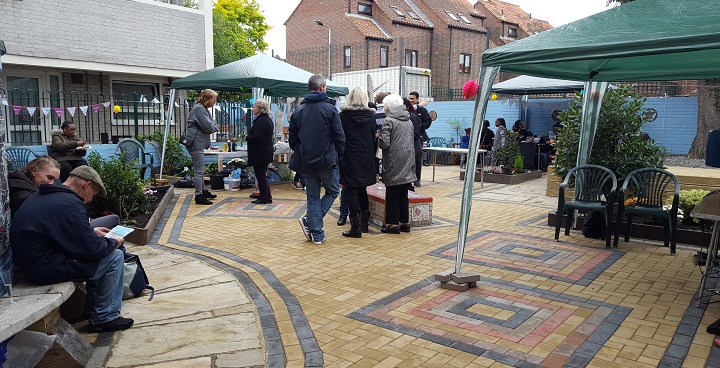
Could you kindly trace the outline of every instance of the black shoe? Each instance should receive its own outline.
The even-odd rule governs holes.
[[[199,195],[195,195],[195,203],[199,205],[211,205],[214,203],[210,201],[202,194]]]
[[[398,226],[388,226],[381,229],[381,231],[382,233],[399,234],[401,233],[400,227]]]
[[[95,325],[90,323],[87,328],[89,332],[97,332],[118,331],[125,330],[129,328],[133,325],[134,321],[133,319],[127,318],[121,316],[111,321]]]
[[[337,222],[337,223],[338,226],[342,226],[346,224],[347,222],[347,216],[340,216]]]
[[[267,204],[272,202],[265,201],[258,199],[251,201],[251,203],[258,204]]]
[[[217,198],[217,195],[212,194],[212,193],[207,190],[203,190],[202,193],[206,198],[211,199]]]
[[[414,186],[417,187],[421,187],[421,183],[420,180],[418,180],[414,182]]]
[[[425,162],[421,165],[426,166],[430,166],[430,164],[426,162]]]
[[[399,227],[400,231],[403,232],[410,232],[411,230],[411,228],[409,224],[400,224]]]

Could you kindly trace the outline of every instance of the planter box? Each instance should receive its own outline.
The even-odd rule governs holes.
[[[171,185],[157,206],[146,226],[142,228],[132,227],[136,229],[125,238],[126,241],[139,245],[144,245],[148,243],[153,233],[158,222],[168,205],[174,194],[174,187]]]
[[[634,221],[631,230],[631,239],[636,238],[659,241],[664,241],[664,227],[660,225],[655,225],[640,223]],[[702,231],[677,228],[676,242],[679,243],[700,246],[707,246],[709,239],[709,234],[706,240]],[[548,226],[555,226],[557,219],[556,211],[548,213]],[[624,221],[621,226],[619,243],[624,241],[624,230],[627,225]],[[585,218],[580,216],[577,220],[577,228],[581,229]],[[560,231],[564,231],[564,226],[568,216],[564,216]],[[616,223],[613,220],[613,226]]]
[[[485,183],[494,183],[512,185],[521,183],[527,181],[537,179],[542,177],[543,171],[527,171],[520,174],[513,175],[503,174],[491,174],[485,173],[483,178]],[[481,174],[476,170],[474,182],[481,182]],[[461,171],[459,179],[464,181],[465,177],[465,171]]]

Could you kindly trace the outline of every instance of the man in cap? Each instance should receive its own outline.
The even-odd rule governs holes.
[[[106,196],[107,192],[98,173],[89,166],[80,166],[71,171],[67,180],[61,185],[41,185],[38,192],[27,198],[13,218],[10,230],[10,239],[15,264],[20,267],[28,281],[43,285],[69,281],[86,282],[87,295],[83,315],[89,319],[88,330],[94,332],[123,330],[129,328],[134,320],[120,316],[123,288],[124,254],[118,248],[124,243],[123,239],[104,237],[109,229],[101,227],[92,228],[88,221],[88,214],[85,206],[96,195]]]

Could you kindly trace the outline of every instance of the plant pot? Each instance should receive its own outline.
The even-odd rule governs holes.
[[[216,173],[212,173],[214,174],[210,174],[210,185],[211,189],[216,190],[222,190],[224,187],[223,180],[227,175],[228,174]]]

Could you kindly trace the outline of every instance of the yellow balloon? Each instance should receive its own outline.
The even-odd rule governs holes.
[[[118,105],[114,105],[113,110],[116,114],[117,113],[121,112],[121,107]]]
[[[491,97],[492,100],[497,100],[498,98],[499,97],[495,94],[492,94]]]

